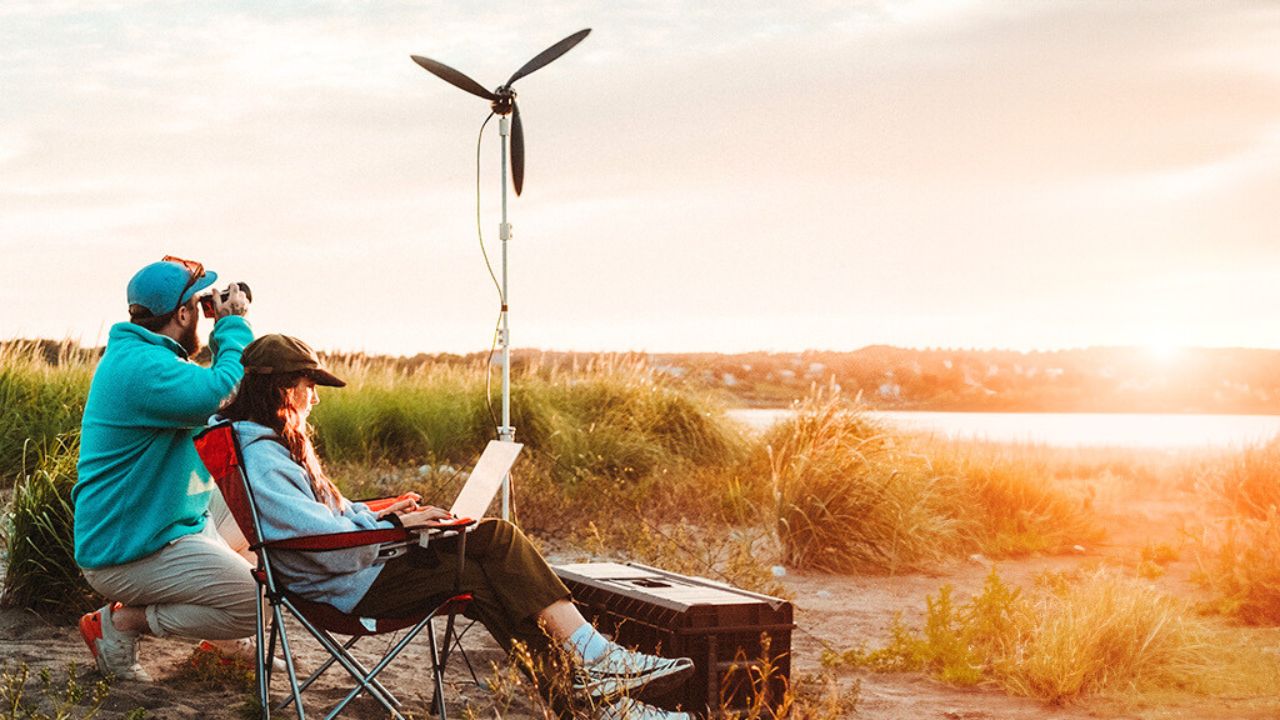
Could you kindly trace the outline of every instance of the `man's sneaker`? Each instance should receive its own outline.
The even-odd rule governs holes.
[[[631,651],[612,643],[610,649],[593,662],[585,663],[574,672],[573,690],[595,698],[609,698],[626,693],[636,695],[633,691],[643,688],[645,695],[655,694],[678,686],[693,673],[694,665],[690,658],[665,658]]]
[[[256,644],[252,639],[243,638],[234,640],[201,640],[193,652],[192,663],[198,663],[198,657],[202,654],[208,654],[215,658],[220,664],[227,665],[235,663],[243,663],[252,668],[256,665]],[[286,671],[284,659],[277,657],[272,657],[272,671]]]
[[[98,610],[84,615],[80,620],[79,627],[81,634],[93,656],[100,672],[105,676],[113,676],[119,679],[150,683],[152,679],[137,660],[137,637],[117,631],[111,621],[112,604]]]
[[[623,697],[602,708],[598,717],[602,720],[692,720],[693,716],[689,713],[664,710],[635,700],[629,697]]]

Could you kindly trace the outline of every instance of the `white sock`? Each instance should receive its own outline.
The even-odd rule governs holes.
[[[585,663],[592,663],[609,651],[612,643],[600,633],[589,623],[582,623],[565,642],[566,648]]]

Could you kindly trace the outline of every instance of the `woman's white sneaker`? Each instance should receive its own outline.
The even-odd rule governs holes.
[[[690,658],[667,658],[631,651],[612,643],[610,649],[594,661],[585,663],[575,670],[573,684],[574,691],[596,698],[610,698],[644,688],[645,694],[658,693],[678,686],[692,674],[694,666]]]

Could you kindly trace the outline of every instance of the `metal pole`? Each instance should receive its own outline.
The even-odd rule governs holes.
[[[507,220],[508,147],[509,127],[508,116],[500,116],[500,124],[502,173],[501,182],[502,213],[500,229],[500,236],[502,251],[502,296],[500,340],[502,347],[502,424],[498,429],[499,439],[504,442],[514,442],[514,429],[511,425],[510,414],[510,341],[508,311],[508,242],[511,236],[511,226]],[[510,521],[511,479],[509,473],[504,476],[502,484],[501,518]]]

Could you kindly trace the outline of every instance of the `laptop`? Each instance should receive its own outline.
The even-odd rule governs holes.
[[[455,518],[477,520],[483,517],[524,444],[491,440],[479,459],[449,510]]]
[[[449,537],[468,530],[469,526],[484,516],[504,478],[509,472],[524,444],[496,441],[489,442],[449,510],[453,517],[431,522],[431,524],[414,528],[417,534],[417,544],[425,548],[433,538]],[[385,543],[380,547],[378,558],[384,562],[407,552],[407,547],[413,540]]]

